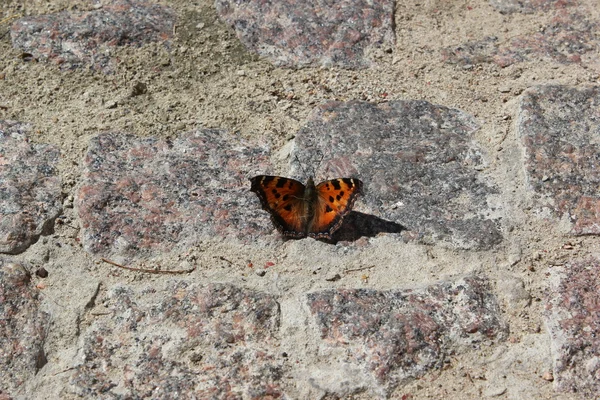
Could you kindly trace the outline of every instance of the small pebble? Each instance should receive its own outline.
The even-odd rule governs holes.
[[[543,379],[550,382],[554,381],[553,373],[551,371],[547,371],[542,375],[542,379]]]
[[[42,278],[46,278],[48,275],[48,271],[44,269],[46,268],[41,267],[37,269],[36,272],[35,272],[38,277]]]

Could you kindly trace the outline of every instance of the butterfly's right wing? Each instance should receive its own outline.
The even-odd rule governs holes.
[[[271,218],[276,228],[285,236],[298,237],[302,237],[306,236],[305,229],[306,223],[306,205],[304,201],[305,186],[301,182],[288,178],[276,176],[259,175],[250,179],[251,183],[251,191],[257,194],[261,202],[262,207],[271,214]]]
[[[322,182],[316,187],[317,197],[314,216],[309,226],[309,236],[316,238],[325,238],[330,239],[332,234],[341,226],[344,216],[349,213],[357,197],[362,193],[363,183],[359,179],[353,178],[340,178]]]

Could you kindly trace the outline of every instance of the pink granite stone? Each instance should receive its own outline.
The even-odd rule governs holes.
[[[12,45],[37,59],[49,60],[67,69],[86,65],[111,73],[117,60],[111,59],[111,46],[139,46],[151,42],[168,40],[172,37],[175,20],[174,14],[170,9],[160,5],[144,1],[119,0],[112,2],[107,2],[99,9],[83,12],[73,12],[67,11],[42,16],[22,18],[16,21],[11,28]]]
[[[235,30],[238,37],[245,46],[279,66],[296,67],[324,65],[348,68],[364,67],[369,65],[368,52],[377,47],[386,46],[391,48],[394,42],[394,26],[393,22],[394,0],[339,0],[334,2],[321,0],[300,1],[296,0],[269,1],[253,0],[246,1],[216,0],[215,4],[220,17]]]
[[[203,286],[185,281],[169,283],[168,295],[158,296],[152,288],[144,291],[121,287],[114,288],[96,301],[110,310],[110,315],[94,319],[90,326],[82,332],[83,346],[81,363],[70,376],[70,387],[64,389],[64,395],[68,397],[74,394],[88,398],[144,398],[227,399],[282,398],[282,392],[280,380],[283,372],[283,360],[278,353],[279,305],[270,295],[225,284]]]
[[[494,63],[502,67],[530,60],[547,60],[564,64],[573,63],[591,64],[599,61],[598,54],[600,43],[596,34],[600,26],[597,21],[591,19],[577,10],[568,9],[557,11],[551,23],[542,31],[526,35],[516,35],[507,40],[502,40],[497,37],[487,37],[442,50],[442,57],[447,63],[469,66],[484,63]]]
[[[15,122],[0,121],[0,252],[12,254],[23,252],[43,234],[50,231],[56,218],[62,210],[62,202],[61,185],[56,168],[59,157],[59,151],[54,146],[42,144],[33,144],[28,141],[27,134],[29,130],[29,126]]]
[[[499,307],[484,278],[468,276],[458,280],[439,283],[422,289],[394,290],[348,289],[324,290],[308,294],[308,305],[315,319],[323,341],[320,345],[323,354],[330,354],[329,347],[343,350],[341,361],[355,368],[361,368],[377,382],[382,392],[387,393],[396,386],[422,376],[434,368],[441,368],[449,355],[486,346],[494,340],[506,338],[507,327],[502,321]]]
[[[537,86],[524,93],[519,108],[519,134],[525,149],[526,172],[529,186],[535,191],[538,207],[549,208],[558,219],[565,214],[572,223],[572,232],[577,235],[600,234],[600,196],[598,192],[600,181],[600,132],[598,128],[598,104],[600,104],[600,90],[596,87],[580,89],[562,86]]]
[[[600,392],[600,262],[596,257],[583,260],[572,261],[562,266],[551,267],[551,284],[546,297],[546,319],[552,342],[552,350],[554,361],[554,383],[557,390],[564,392],[576,392],[587,398],[594,398]]]
[[[127,257],[150,255],[175,250],[184,251],[204,238],[224,237],[252,240],[269,225],[268,220],[262,218],[258,201],[249,190],[249,177],[260,171],[270,169],[267,147],[246,142],[224,131],[205,129],[183,134],[172,141],[154,138],[139,138],[132,135],[109,133],[92,138],[85,162],[84,178],[76,199],[76,207],[82,222],[82,240],[85,250],[96,254],[109,255],[117,254]]]
[[[21,390],[26,381],[32,379],[35,375],[47,362],[44,347],[49,321],[49,315],[40,309],[40,292],[31,283],[31,277],[28,271],[20,264],[14,263],[5,258],[0,258],[0,387],[5,393],[15,395],[22,394]]]

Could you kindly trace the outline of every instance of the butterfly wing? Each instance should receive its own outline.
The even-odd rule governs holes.
[[[276,228],[285,236],[298,237],[305,237],[307,218],[306,202],[304,200],[305,186],[300,182],[293,179],[275,176],[260,175],[250,179],[251,183],[251,191],[257,194],[261,202],[262,207],[271,214],[271,218]]]
[[[354,178],[340,178],[326,181],[325,181],[316,186],[317,195],[314,215],[309,227],[309,236],[316,238],[325,238],[330,239],[332,234],[341,226],[344,217],[351,209],[358,195],[362,193],[363,182],[358,179]]]

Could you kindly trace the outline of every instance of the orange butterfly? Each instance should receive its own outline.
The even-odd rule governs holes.
[[[276,176],[259,175],[250,179],[251,183],[251,191],[257,194],[261,202],[263,209],[270,212],[272,221],[277,229],[285,236],[299,238],[306,237],[331,239],[331,235],[341,226],[344,216],[350,211],[357,196],[362,193],[363,184],[359,179],[351,178],[341,178],[324,181],[316,186],[311,176],[305,185],[293,179]]]

